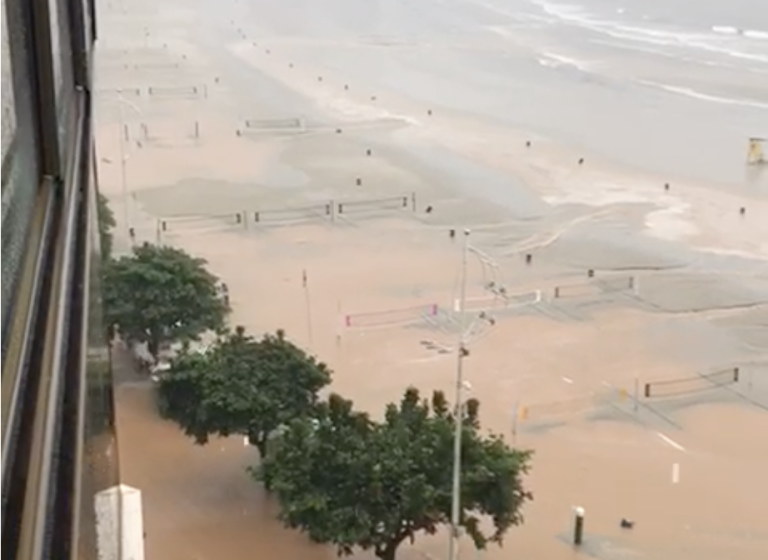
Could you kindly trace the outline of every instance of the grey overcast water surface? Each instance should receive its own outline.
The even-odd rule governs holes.
[[[746,137],[768,135],[768,3],[761,0],[718,0],[700,3],[692,0],[621,0],[587,0],[577,3],[534,0],[322,0],[252,0],[226,11],[238,11],[264,38],[297,39],[290,47],[297,63],[313,61],[362,81],[443,107],[473,112],[474,116],[530,130],[641,169],[751,191],[768,192],[768,177],[748,174],[745,170]],[[364,56],[349,44],[390,46],[366,50]]]

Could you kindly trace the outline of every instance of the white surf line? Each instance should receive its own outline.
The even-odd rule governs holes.
[[[678,443],[661,432],[657,432],[658,437],[662,439],[666,443],[679,451],[685,452],[687,450],[683,446]]]

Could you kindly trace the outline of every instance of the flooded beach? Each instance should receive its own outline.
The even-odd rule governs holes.
[[[476,335],[466,371],[485,426],[535,453],[529,484],[535,496],[522,527],[513,529],[503,547],[477,552],[464,542],[461,558],[650,558],[661,560],[753,560],[768,550],[768,512],[759,491],[768,453],[768,165],[747,165],[748,138],[768,135],[768,14],[761,2],[713,3],[692,16],[686,2],[565,5],[525,0],[431,0],[426,2],[327,0],[124,3],[100,1],[96,109],[100,188],[116,210],[115,252],[126,253],[133,240],[172,244],[208,261],[211,271],[230,285],[233,323],[258,334],[280,329],[334,369],[333,388],[376,416],[408,386],[450,391],[454,381],[456,324],[461,252],[456,231],[471,230],[468,294],[474,308],[494,318],[493,326]],[[312,560],[333,557],[335,552],[281,526],[268,496],[244,471],[258,460],[256,452],[234,437],[199,447],[155,413],[151,383],[131,372],[123,360],[116,395],[122,477],[143,492],[147,558],[206,560],[213,557]],[[448,535],[439,533],[403,547],[403,559],[444,558]],[[574,551],[569,542],[569,514],[574,505],[590,512],[586,546]],[[624,516],[638,523],[629,533],[618,526]]]

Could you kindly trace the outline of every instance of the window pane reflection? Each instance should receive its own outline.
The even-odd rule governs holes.
[[[0,279],[2,286],[2,355],[4,359],[8,340],[7,329],[20,267],[22,259],[39,179],[37,159],[37,150],[35,145],[32,100],[29,93],[32,84],[28,66],[27,38],[30,32],[22,25],[23,20],[19,11],[21,2],[7,3],[3,0],[2,41],[2,273]]]

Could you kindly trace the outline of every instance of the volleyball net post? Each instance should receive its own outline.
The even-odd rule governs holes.
[[[671,379],[654,380],[643,384],[643,397],[647,399],[680,397],[730,386],[738,383],[740,379],[740,369],[736,366],[690,376]]]
[[[425,304],[377,311],[343,314],[341,323],[344,329],[372,329],[404,326],[419,323],[437,315],[439,310],[438,303],[429,303]]]

